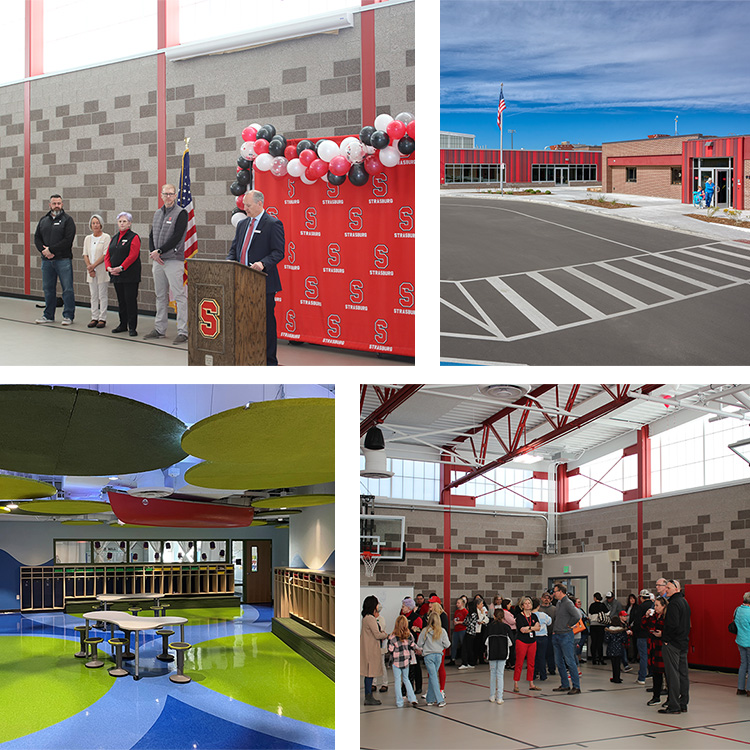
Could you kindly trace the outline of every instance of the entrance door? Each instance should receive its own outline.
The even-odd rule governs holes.
[[[272,602],[273,598],[272,579],[273,572],[272,561],[272,540],[245,540],[244,545],[244,603],[253,604],[264,604]]]
[[[576,577],[566,578],[564,577],[548,578],[548,588],[551,592],[554,583],[559,582],[565,585],[569,594],[573,594],[574,597],[580,598],[584,611],[588,611],[588,577]]]
[[[715,205],[722,207],[727,207],[731,206],[731,181],[729,178],[729,170],[721,169],[716,169],[715,171],[716,175],[714,179],[716,186],[716,192]]]
[[[555,166],[555,185],[568,185],[568,167],[566,166],[561,167]]]

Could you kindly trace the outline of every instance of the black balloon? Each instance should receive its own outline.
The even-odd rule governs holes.
[[[369,174],[365,169],[363,164],[353,164],[348,173],[348,178],[351,183],[356,186],[363,186],[369,181]]]
[[[370,139],[372,135],[377,130],[371,126],[366,126],[362,128],[359,134],[360,141],[366,145],[371,145]]]
[[[230,192],[235,196],[245,195],[246,190],[246,186],[241,184],[237,181],[232,183],[230,187]]]
[[[408,155],[414,152],[415,148],[415,140],[408,136],[404,136],[399,140],[397,148],[401,154]]]
[[[370,139],[370,145],[377,149],[382,149],[388,146],[390,142],[390,138],[385,131],[376,130],[371,134]]]
[[[269,143],[268,152],[270,155],[275,157],[283,155],[285,147],[282,141],[273,139]]]
[[[335,175],[329,171],[327,177],[328,183],[332,185],[336,186],[340,185],[344,183],[346,179],[346,175]]]
[[[237,213],[241,213],[245,214],[245,211],[235,206],[235,207],[232,211],[232,215],[236,214]]]
[[[264,126],[257,130],[256,138],[259,139],[270,140],[271,136],[268,132],[265,126]]]
[[[247,186],[251,182],[252,176],[250,172],[246,170],[243,170],[237,173],[236,182],[243,186]]]
[[[244,157],[240,156],[237,160],[237,165],[241,167],[243,169],[247,169],[251,167],[252,163],[250,160],[244,158]]]
[[[303,150],[308,149],[313,149],[313,145],[312,141],[306,139],[302,139],[304,140],[299,141],[296,147],[298,156],[300,155]]]
[[[271,139],[271,142],[276,141],[278,141],[282,143],[283,148],[286,148],[287,144],[287,140],[283,135],[277,134]]]
[[[270,124],[266,124],[264,127],[268,132],[269,133],[268,138],[269,140],[273,138],[276,134],[276,130],[274,126]]]

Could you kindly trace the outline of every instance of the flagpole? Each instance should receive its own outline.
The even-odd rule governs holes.
[[[501,191],[501,195],[504,195],[504,172],[503,149],[503,111],[500,114],[500,175]],[[503,83],[501,83],[501,95],[502,93]]]

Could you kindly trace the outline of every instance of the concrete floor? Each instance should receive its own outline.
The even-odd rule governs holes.
[[[561,682],[552,674],[545,682],[536,681],[543,691],[529,694],[526,682],[521,682],[521,693],[513,694],[512,672],[506,671],[504,704],[489,703],[489,671],[487,665],[460,671],[455,667],[447,667],[446,708],[426,707],[420,697],[420,708],[396,708],[391,671],[389,692],[376,694],[383,704],[376,707],[362,707],[360,721],[360,743],[367,750],[410,750],[414,748],[490,750],[526,750],[530,748],[589,748],[599,750],[635,750],[640,748],[698,750],[747,747],[750,743],[750,697],[736,695],[736,675],[691,670],[689,712],[675,716],[657,713],[658,706],[645,706],[652,694],[636,683],[635,671],[623,674],[623,685],[610,684],[610,667],[581,664],[581,694],[576,696],[552,692]]]
[[[563,365],[740,365],[750,363],[750,332],[735,329],[728,333],[728,323],[747,314],[747,284],[750,279],[750,246],[737,241],[709,238],[527,201],[445,196],[441,205],[441,359],[447,363]]]
[[[187,366],[187,344],[171,345],[177,333],[174,321],[170,319],[166,338],[147,342],[142,337],[153,328],[153,316],[139,317],[139,336],[130,338],[127,334],[112,334],[110,330],[118,324],[117,313],[109,311],[106,329],[90,329],[86,327],[90,319],[88,307],[77,307],[74,325],[65,328],[61,326],[61,309],[54,324],[37,325],[32,322],[43,314],[34,301],[0,296],[0,365],[109,365]],[[341,350],[310,344],[294,346],[280,339],[278,349],[278,359],[281,366],[400,366],[413,364],[412,360],[401,358],[389,358],[357,351]]]

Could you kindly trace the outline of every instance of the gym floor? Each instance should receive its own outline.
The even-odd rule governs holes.
[[[361,747],[365,750],[410,750],[414,748],[491,750],[524,750],[542,748],[586,748],[606,750],[632,750],[639,748],[697,750],[750,747],[750,697],[736,695],[737,675],[691,670],[689,711],[679,715],[658,714],[659,705],[648,708],[651,680],[647,678],[645,687],[636,683],[636,668],[623,675],[621,685],[610,684],[610,667],[581,664],[581,694],[573,696],[551,691],[561,683],[557,676],[551,674],[546,681],[536,683],[543,691],[530,694],[527,681],[520,681],[520,694],[513,694],[513,673],[506,670],[504,704],[489,703],[489,668],[485,666],[460,671],[455,667],[447,667],[446,707],[427,707],[419,695],[420,708],[397,708],[395,704],[392,669],[389,673],[389,692],[376,694],[382,706],[361,707]],[[427,671],[423,668],[423,694],[427,687]]]
[[[170,610],[169,614],[188,617],[184,639],[193,646],[186,653],[184,670],[193,682],[175,685],[168,678],[176,663],[162,663],[155,658],[161,651],[161,637],[148,630],[140,643],[140,671],[143,678],[137,682],[130,677],[112,678],[107,671],[110,666],[109,630],[91,632],[104,638],[99,652],[106,666],[95,669],[85,668],[85,659],[74,658],[80,639],[74,627],[82,623],[82,618],[61,613],[17,614],[0,615],[0,699],[4,711],[0,727],[0,746],[5,750],[86,750],[93,748],[175,750],[179,748],[268,748],[334,750],[334,683],[271,633],[272,609],[244,605],[235,609]],[[125,661],[125,668],[132,671],[134,662]]]

